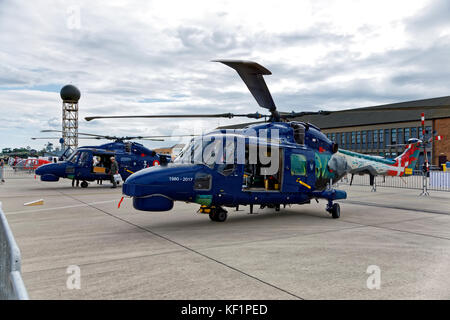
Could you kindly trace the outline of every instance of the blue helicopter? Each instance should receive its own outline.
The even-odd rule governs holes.
[[[331,141],[313,124],[294,121],[290,122],[289,119],[309,114],[330,114],[326,111],[282,113],[278,111],[262,75],[271,75],[270,71],[255,62],[235,60],[216,60],[236,70],[260,106],[270,111],[270,115],[262,115],[258,113],[244,114],[225,113],[221,114],[181,115],[98,116],[86,117],[87,121],[104,118],[177,118],[186,117],[195,118],[218,117],[226,118],[243,117],[254,119],[264,118],[269,121],[249,125],[242,129],[219,129],[202,136],[193,138],[184,148],[174,162],[165,166],[147,168],[129,176],[122,186],[123,194],[133,198],[134,209],[146,211],[167,211],[172,209],[175,201],[193,202],[200,205],[199,213],[208,214],[212,221],[222,222],[227,219],[227,212],[224,207],[239,207],[239,205],[249,205],[252,214],[254,205],[272,208],[279,212],[281,205],[310,203],[311,199],[327,199],[326,210],[335,218],[340,218],[340,205],[333,200],[346,199],[346,191],[333,189],[332,184],[341,178],[336,171],[330,170],[328,162],[338,150],[338,145]]]
[[[59,162],[43,165],[36,169],[35,173],[40,176],[40,180],[50,182],[57,181],[61,178],[72,179],[72,186],[77,182],[81,181],[81,187],[84,188],[88,187],[88,181],[94,181],[111,180],[109,169],[111,165],[111,157],[114,157],[119,166],[119,173],[124,180],[132,174],[144,168],[152,166],[165,165],[171,161],[170,156],[156,153],[139,143],[130,141],[136,139],[143,140],[164,141],[162,138],[169,136],[144,136],[124,137],[106,136],[87,133],[78,133],[82,139],[102,139],[113,140],[113,142],[97,146],[85,146],[74,149],[68,157],[66,149],[65,154],[65,159]],[[41,132],[62,132],[57,130],[44,130]]]

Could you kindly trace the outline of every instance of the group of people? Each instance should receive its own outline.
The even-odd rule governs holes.
[[[110,160],[111,162],[109,170],[110,180],[113,184],[114,185],[110,188],[116,188],[117,186],[117,182],[115,178],[114,179],[114,175],[117,175],[119,172],[119,167],[117,161],[115,161],[115,157],[110,157]],[[93,166],[101,167],[105,167],[104,166],[100,157],[96,156],[98,157],[94,157],[93,162]],[[100,179],[101,180],[97,180],[97,182],[98,184],[102,184],[102,180]]]
[[[96,167],[104,167],[101,157],[97,156],[96,155],[93,159],[93,166]]]
[[[97,156],[96,155],[93,159],[93,167],[104,167],[103,163],[101,159],[101,157]],[[102,181],[104,180],[100,179],[97,179],[97,184],[102,185]]]
[[[110,165],[109,172],[110,180],[112,184],[111,188],[117,188],[117,182],[114,176],[118,174],[119,174],[119,166],[117,162],[116,160],[115,162],[115,157],[111,157],[110,159],[111,163]],[[102,162],[100,157],[97,156],[93,158],[93,166],[102,167],[104,166]],[[79,179],[75,179],[77,178],[75,176],[72,180],[72,187],[74,187],[76,182],[76,184],[77,188],[79,185]],[[98,178],[97,183],[98,184],[102,184],[102,180]]]
[[[118,164],[115,160],[115,157],[111,157],[110,160],[111,160],[110,171],[110,179],[113,184],[112,188],[116,188],[117,186],[117,182],[114,178],[114,175],[118,174],[119,169]],[[93,158],[93,166],[96,167],[104,167],[101,157],[97,156]],[[97,179],[97,184],[102,184],[102,180],[100,178],[98,181]]]

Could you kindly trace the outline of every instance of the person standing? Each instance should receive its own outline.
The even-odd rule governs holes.
[[[1,183],[4,183],[5,182],[4,177],[4,160],[2,159],[0,159],[0,175]]]
[[[75,181],[76,183],[76,187],[79,187],[79,179],[76,179],[75,176],[72,180],[72,187],[75,187]]]
[[[93,159],[93,172],[96,173],[95,168],[95,167],[99,167],[100,165],[100,157],[96,156],[94,156]],[[97,179],[97,184],[100,184],[101,179]]]
[[[119,170],[119,167],[117,162],[116,162],[114,157],[111,157],[110,160],[111,160],[110,173],[111,177],[111,181],[113,184],[114,185],[110,188],[116,188],[117,186],[117,184],[114,178],[114,175],[118,174]]]

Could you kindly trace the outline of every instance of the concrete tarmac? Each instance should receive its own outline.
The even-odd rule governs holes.
[[[9,179],[0,188],[0,200],[22,254],[22,270],[24,281],[31,299],[450,299],[450,192],[430,192],[430,197],[418,197],[420,190],[411,190],[379,187],[376,193],[370,192],[370,187],[341,186],[348,194],[348,199],[341,201],[341,219],[333,219],[325,210],[326,201],[304,205],[294,205],[278,212],[270,209],[256,209],[253,215],[248,215],[248,206],[237,212],[229,207],[229,219],[224,223],[211,222],[207,215],[197,214],[198,204],[177,203],[171,212],[143,212],[133,209],[131,199],[125,198],[120,208],[121,189],[111,189],[108,182],[101,186],[91,183],[87,189],[72,188],[70,180],[46,183],[31,178]],[[71,265],[79,266],[81,273],[81,289],[67,289],[68,269]],[[380,289],[368,289],[367,282],[370,275],[366,269],[373,265],[380,269]],[[23,203],[44,198],[44,205],[25,207]]]

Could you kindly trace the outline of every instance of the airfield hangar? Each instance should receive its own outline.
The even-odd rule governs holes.
[[[450,96],[411,101],[359,108],[349,109],[333,112],[327,115],[309,115],[292,119],[294,121],[308,122],[317,126],[333,141],[337,142],[340,148],[357,152],[391,158],[395,157],[403,152],[404,146],[391,146],[405,143],[411,138],[422,138],[421,121],[421,113],[424,112],[426,130],[431,136],[435,130],[442,137],[442,141],[434,141],[427,149],[427,156],[435,167],[450,159]],[[418,169],[423,162],[423,153],[421,153],[417,165]],[[231,128],[243,127],[247,124],[224,127]]]

